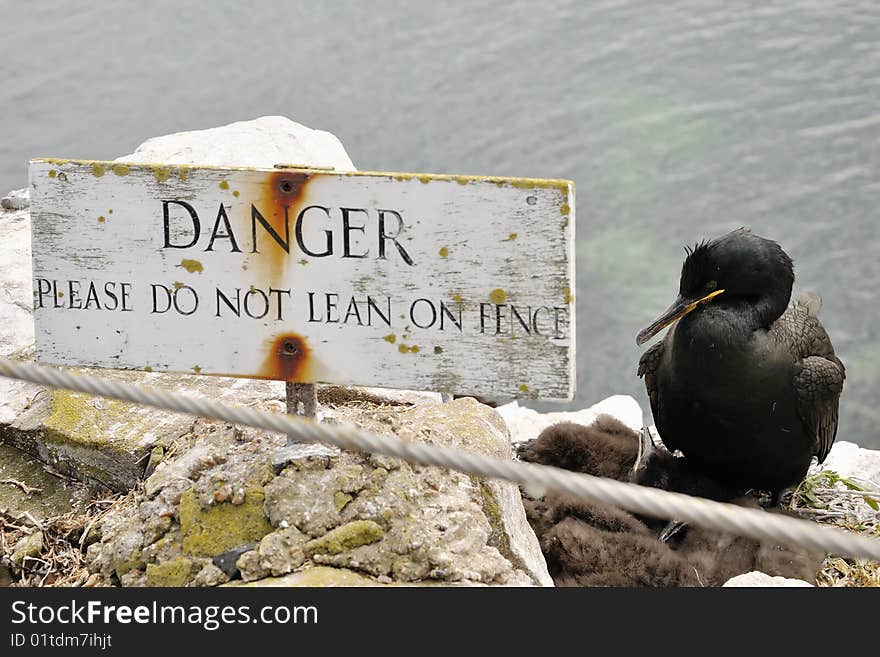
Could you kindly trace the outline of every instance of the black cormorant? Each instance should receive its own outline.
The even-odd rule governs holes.
[[[672,325],[664,339],[650,348],[640,359],[638,374],[644,378],[656,426],[667,449],[684,453],[690,467],[718,481],[742,489],[769,490],[777,500],[781,491],[802,481],[814,455],[822,463],[835,440],[838,421],[838,404],[845,373],[825,330],[815,316],[819,306],[814,299],[789,303],[794,279],[792,261],[777,243],[740,229],[690,249],[682,268],[679,296],[669,309],[636,337],[640,346],[667,326]]]

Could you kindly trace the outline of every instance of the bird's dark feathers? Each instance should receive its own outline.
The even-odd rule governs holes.
[[[820,463],[824,462],[836,438],[838,422],[839,400],[845,378],[845,368],[835,353],[829,337],[823,326],[811,312],[811,305],[794,302],[770,328],[769,334],[790,350],[797,361],[793,384],[797,394],[798,412],[808,433],[816,438],[814,453]]]
[[[839,399],[845,378],[845,367],[835,353],[829,337],[819,320],[812,314],[818,302],[811,298],[806,303],[793,302],[782,316],[770,326],[768,333],[789,350],[796,361],[796,373],[792,382],[797,394],[799,414],[809,434],[815,436],[815,455],[820,463],[824,462],[835,441],[838,427]],[[640,357],[637,375],[643,378],[654,418],[661,416],[661,398],[656,383],[656,371],[663,353],[664,345],[662,341],[655,344]],[[670,449],[676,449],[674,436],[666,436],[665,440]]]
[[[681,292],[684,293],[691,290],[697,289],[702,281],[709,280],[713,278],[711,274],[712,269],[711,254],[711,242],[707,241],[703,241],[694,245],[694,248],[685,247],[687,256],[682,267],[681,280]]]
[[[699,258],[699,253],[707,248],[709,244],[709,240],[704,240],[694,244],[694,246],[692,247],[685,245],[684,249],[687,255],[691,257],[694,253],[698,253]]]
[[[737,293],[736,287],[739,282],[750,283],[753,276],[764,276],[770,273],[777,278],[781,287],[787,287],[789,293],[794,280],[793,262],[777,242],[755,235],[745,228],[740,228],[718,238],[697,243],[692,249],[686,249],[688,254],[682,266],[680,281],[680,294],[691,297],[705,290],[706,283],[715,282],[720,288],[728,288],[728,292]],[[741,254],[746,251],[751,253],[751,261],[747,269],[742,268]]]
[[[800,361],[801,369],[795,377],[795,386],[798,396],[799,412],[809,433],[815,437],[814,453],[820,463],[824,462],[834,443],[838,427],[839,397],[842,390],[845,373],[842,363],[834,356],[832,360],[819,356],[810,356]]]

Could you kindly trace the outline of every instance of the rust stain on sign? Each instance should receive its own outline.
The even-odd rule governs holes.
[[[310,173],[281,170],[267,175],[266,180],[262,187],[261,197],[255,200],[253,207],[248,207],[248,221],[262,224],[261,217],[266,223],[261,227],[274,233],[272,237],[262,243],[260,247],[261,260],[268,265],[272,279],[276,282],[280,282],[290,256],[289,250],[295,247],[294,233],[296,229],[295,221],[305,195],[306,187],[311,178]],[[287,245],[287,250],[280,246],[282,242]]]
[[[283,207],[294,207],[301,200],[305,187],[311,178],[311,174],[299,171],[286,171],[282,170],[269,175],[268,186],[269,196],[273,199],[276,204]]]
[[[311,375],[311,351],[305,338],[295,333],[284,333],[274,339],[259,374],[259,378],[289,381],[294,382],[309,382]]]

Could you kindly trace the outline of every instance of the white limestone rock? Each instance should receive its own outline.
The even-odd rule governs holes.
[[[116,159],[122,162],[179,164],[195,164],[217,166],[272,168],[276,163],[319,168],[332,168],[338,171],[352,171],[356,169],[338,138],[329,132],[311,129],[282,116],[267,116],[248,121],[242,121],[211,129],[176,133],[148,139],[131,154]]]
[[[825,469],[833,470],[844,477],[859,480],[875,490],[880,490],[880,451],[862,448],[855,443],[844,441],[837,441],[830,452],[823,465]]]
[[[23,188],[25,189],[14,190],[0,200],[0,207],[7,210],[22,210],[28,208],[30,203],[30,193],[28,188]]]
[[[560,422],[572,422],[584,425],[591,425],[599,415],[610,415],[635,431],[640,431],[643,425],[642,412],[638,403],[633,397],[625,395],[614,395],[599,402],[588,408],[577,411],[543,413],[521,406],[515,401],[496,408],[507,423],[513,444],[535,439],[545,428]]]
[[[34,344],[30,224],[30,216],[27,210],[0,212],[0,234],[3,238],[0,242],[0,319],[0,357],[25,357]],[[4,427],[10,424],[31,405],[36,396],[43,391],[43,387],[0,376],[0,439],[2,439]]]
[[[0,242],[0,325],[0,357],[8,356],[33,344],[34,337],[30,223],[28,210],[20,210],[9,212],[0,212],[0,233],[4,237]]]
[[[813,587],[813,584],[799,579],[794,579],[777,576],[771,576],[760,571],[752,571],[734,577],[728,580],[722,587]]]

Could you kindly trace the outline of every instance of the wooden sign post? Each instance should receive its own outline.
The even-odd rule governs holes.
[[[37,359],[46,363],[274,379],[300,383],[321,382],[431,390],[496,397],[571,399],[575,385],[574,251],[574,187],[571,181],[286,169],[243,169],[38,159],[30,165]]]

